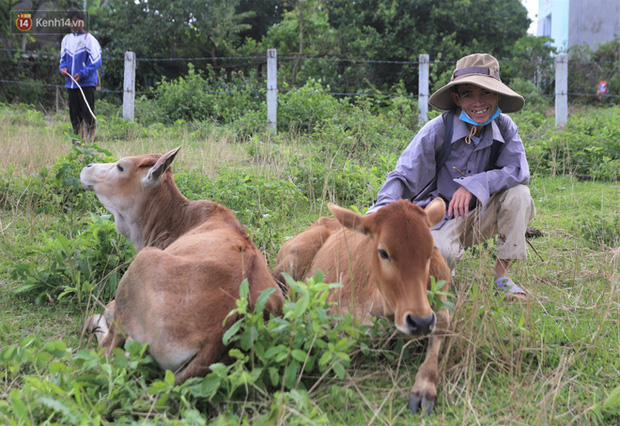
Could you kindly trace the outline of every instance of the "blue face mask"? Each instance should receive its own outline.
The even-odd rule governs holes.
[[[465,112],[466,111],[462,111],[459,118],[460,120],[473,125],[476,126],[485,126],[490,123],[498,117],[501,113],[501,111],[499,107],[497,107],[495,111],[490,118],[486,122],[481,124],[476,122],[468,116]]]

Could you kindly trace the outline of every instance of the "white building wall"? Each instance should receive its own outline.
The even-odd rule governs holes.
[[[585,43],[592,48],[596,48],[598,44],[606,42],[614,38],[614,34],[620,35],[620,0],[571,0],[569,15],[569,21],[568,44],[569,47],[581,45]]]
[[[570,47],[580,45],[584,43],[595,49],[600,44],[613,39],[615,34],[620,35],[620,0],[539,0],[537,36],[548,36],[552,38],[552,43],[559,53],[566,52]]]
[[[570,0],[539,0],[538,19],[538,27],[537,36],[548,36],[552,38],[554,47],[560,52],[566,52],[568,47],[569,15]]]

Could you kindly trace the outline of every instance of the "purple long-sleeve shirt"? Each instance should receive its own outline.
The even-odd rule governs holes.
[[[467,125],[459,119],[460,110],[455,113],[451,152],[444,166],[436,173],[435,157],[443,145],[445,130],[443,118],[439,116],[425,124],[401,155],[394,170],[390,172],[378,194],[377,201],[367,212],[371,213],[392,202],[404,198],[424,207],[434,198],[441,197],[449,202],[457,189],[462,186],[471,192],[484,206],[494,193],[513,187],[518,184],[527,184],[529,180],[529,169],[523,145],[516,125],[508,115],[501,114],[498,119],[486,126],[477,145],[465,143],[465,137],[470,133]],[[488,171],[493,140],[502,142],[494,169]],[[446,216],[444,221],[451,218]]]

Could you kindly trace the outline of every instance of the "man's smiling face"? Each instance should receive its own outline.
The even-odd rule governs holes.
[[[495,111],[499,100],[501,96],[497,93],[475,85],[469,84],[457,85],[456,92],[451,93],[452,98],[456,105],[462,108],[467,114],[471,118],[477,123],[482,124],[489,120]]]

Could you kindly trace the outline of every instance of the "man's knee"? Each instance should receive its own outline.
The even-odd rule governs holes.
[[[445,261],[453,272],[458,263],[462,258],[464,254],[464,249],[457,239],[451,238],[448,236],[433,232],[435,243]]]
[[[505,191],[504,203],[509,204],[515,204],[518,206],[522,206],[526,203],[531,202],[532,197],[529,188],[525,185],[517,185]]]
[[[505,191],[500,202],[499,212],[522,212],[522,217],[523,215],[528,222],[535,216],[536,212],[533,200],[529,188],[525,185],[517,185]]]

